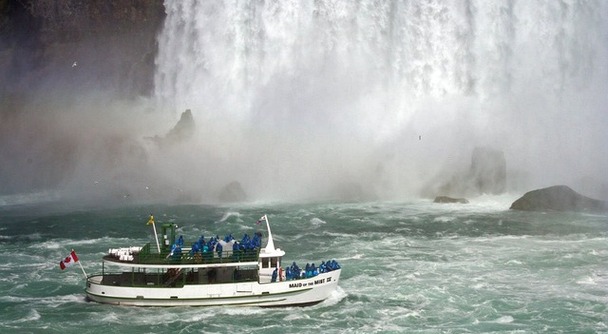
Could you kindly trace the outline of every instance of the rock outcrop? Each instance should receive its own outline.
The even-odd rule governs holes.
[[[331,196],[336,200],[344,202],[361,202],[375,200],[377,197],[368,189],[364,187],[359,183],[355,182],[344,182],[338,184],[334,186],[331,192]]]
[[[608,211],[608,203],[606,202],[590,198],[582,195],[576,192],[567,186],[561,185],[535,190],[528,192],[522,197],[513,202],[509,209],[527,211],[573,211],[604,212]]]
[[[191,110],[187,109],[186,111],[182,113],[180,119],[174,127],[174,128],[170,130],[165,139],[172,142],[178,142],[186,140],[192,137],[195,131],[195,125]]]
[[[224,187],[219,194],[218,199],[222,202],[226,203],[235,202],[242,202],[247,200],[247,196],[241,184],[237,181],[233,181]]]
[[[463,198],[454,198],[447,196],[438,196],[434,198],[434,203],[455,203],[466,204],[470,202],[467,199]]]
[[[179,120],[173,128],[168,132],[166,136],[162,137],[158,135],[151,137],[146,137],[144,138],[154,142],[161,147],[165,147],[184,142],[188,141],[195,133],[195,123],[190,109],[188,109],[182,113]]]
[[[473,188],[481,194],[491,194],[495,195],[504,193],[506,189],[506,160],[503,152],[499,150],[483,147],[477,147],[473,150],[470,172],[470,179],[473,184]]]
[[[423,190],[422,195],[431,198],[440,194],[452,197],[472,197],[487,194],[497,195],[505,192],[507,180],[506,163],[504,152],[500,150],[484,147],[477,147],[472,151],[471,164],[468,169],[461,171],[448,170],[444,171]]]

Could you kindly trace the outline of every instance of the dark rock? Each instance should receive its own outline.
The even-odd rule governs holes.
[[[4,90],[14,93],[55,92],[65,99],[74,96],[79,99],[81,95],[76,93],[90,90],[111,92],[125,98],[149,95],[154,89],[154,61],[158,47],[157,35],[162,28],[166,15],[163,0],[130,0],[108,1],[92,0],[88,1],[74,0],[21,0],[17,1],[0,1],[0,27],[3,33],[0,45],[0,82],[11,84],[0,85],[0,98]]]
[[[459,171],[451,169],[444,169],[437,178],[432,179],[422,192],[422,196],[432,198],[440,194],[452,197],[473,197],[485,194],[491,194],[496,195],[504,193],[506,189],[506,160],[503,151],[484,147],[477,147],[472,151],[471,164],[468,169]]]
[[[467,199],[463,198],[454,198],[446,196],[438,196],[434,198],[434,203],[457,203],[466,204],[470,202]]]
[[[506,160],[503,151],[482,147],[476,147],[473,152],[470,173],[470,178],[475,189],[481,194],[493,194],[495,195],[504,193],[506,186]]]
[[[334,186],[331,192],[332,196],[337,200],[343,202],[360,202],[374,200],[376,199],[376,196],[368,189],[364,187],[360,184],[355,182],[344,182],[338,184]]]
[[[161,147],[165,147],[168,145],[180,143],[186,141],[192,137],[195,132],[195,125],[193,117],[190,109],[188,109],[182,113],[180,119],[173,128],[169,131],[165,137],[162,137],[158,135],[151,137],[145,137],[145,139],[153,141]]]
[[[170,130],[166,137],[167,140],[174,141],[182,141],[191,138],[194,133],[195,129],[195,125],[192,114],[190,109],[188,109],[182,113],[180,119],[177,123],[174,128]]]
[[[608,203],[606,202],[590,198],[582,195],[576,192],[567,186],[561,185],[535,190],[528,192],[522,197],[518,199],[511,205],[510,209],[528,211],[580,211],[603,212],[608,211]]]
[[[222,202],[227,202],[225,203],[234,202],[242,202],[247,200],[247,196],[241,185],[238,181],[233,181],[224,187],[220,193],[218,198]]]

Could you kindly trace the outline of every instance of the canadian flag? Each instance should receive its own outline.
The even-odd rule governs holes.
[[[256,224],[258,224],[258,225],[262,223],[262,221],[267,221],[267,216],[266,215],[262,216],[258,221],[257,219]]]
[[[59,263],[61,269],[63,270],[70,266],[79,261],[78,257],[73,249],[70,254],[64,259]]]

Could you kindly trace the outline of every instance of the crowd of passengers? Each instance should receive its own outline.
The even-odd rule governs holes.
[[[217,257],[222,258],[224,247],[231,247],[233,260],[238,260],[240,256],[261,249],[262,237],[261,232],[257,232],[251,237],[245,233],[242,239],[238,241],[230,234],[221,239],[217,235],[206,241],[204,235],[201,235],[197,242],[193,243],[188,254],[194,257],[201,254],[203,258],[208,259],[213,258],[217,253]],[[285,280],[294,280],[314,277],[320,274],[341,268],[337,261],[332,259],[331,261],[323,261],[317,268],[314,263],[310,264],[308,262],[303,270],[297,265],[295,261],[285,269]],[[183,236],[180,235],[175,244],[173,244],[170,254],[167,256],[175,259],[181,259],[184,242]],[[272,274],[271,281],[276,283],[278,273],[276,268]]]
[[[333,271],[341,268],[337,261],[332,259],[333,260],[327,262],[323,261],[317,268],[314,263],[311,264],[307,263],[303,271],[294,261],[291,266],[290,266],[285,269],[285,280],[294,280],[314,277],[322,273]],[[275,283],[277,279],[277,269],[275,269],[270,280]]]
[[[237,261],[239,255],[248,253],[261,248],[262,240],[262,236],[261,232],[256,232],[251,238],[248,234],[244,234],[243,238],[239,242],[230,234],[225,236],[224,239],[220,239],[219,236],[212,237],[208,240],[205,239],[204,235],[201,235],[197,242],[193,243],[188,254],[192,256],[202,255],[204,258],[213,257],[217,254],[217,257],[222,258],[224,248],[232,250],[232,255]],[[175,259],[181,259],[182,255],[182,249],[184,245],[184,241],[183,236],[180,235],[177,241],[172,246],[169,256]]]

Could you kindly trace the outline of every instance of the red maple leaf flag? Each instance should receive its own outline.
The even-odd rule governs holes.
[[[262,223],[262,222],[267,220],[267,218],[265,214],[264,216],[262,216],[258,221],[257,219],[256,224],[258,224],[258,225]]]
[[[59,263],[61,269],[63,270],[70,266],[79,261],[78,257],[73,249],[70,254],[64,259]]]

